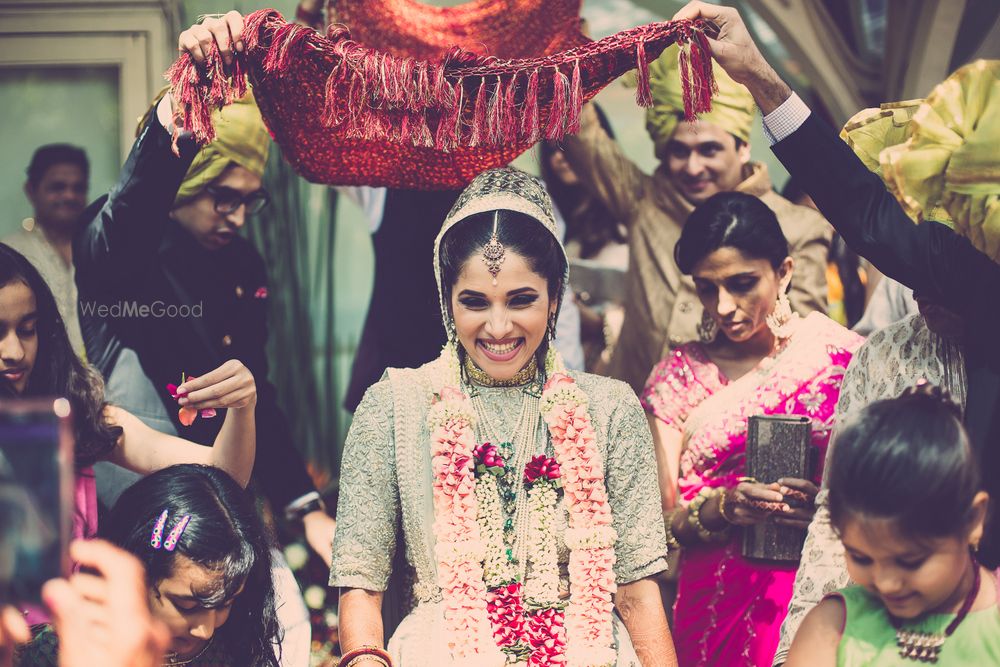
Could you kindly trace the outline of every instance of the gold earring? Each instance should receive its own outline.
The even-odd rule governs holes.
[[[776,301],[775,307],[771,313],[766,316],[765,320],[768,327],[776,338],[783,339],[790,338],[792,331],[791,323],[795,320],[795,315],[792,310],[790,304],[786,291],[781,290]]]

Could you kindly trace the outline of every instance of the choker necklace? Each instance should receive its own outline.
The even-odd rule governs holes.
[[[929,663],[937,663],[944,643],[954,632],[969,612],[978,594],[980,588],[981,576],[979,566],[973,558],[974,574],[974,581],[971,589],[956,616],[948,626],[943,633],[931,633],[905,629],[899,622],[890,615],[890,620],[896,629],[897,644],[900,657],[910,660]]]
[[[176,653],[168,653],[165,657],[164,667],[177,667],[190,664],[202,657],[211,646],[214,639],[213,636],[197,654],[190,658],[184,659],[179,659]]]
[[[483,387],[517,387],[522,386],[536,379],[538,372],[537,358],[533,354],[528,363],[511,378],[504,380],[495,379],[476,365],[467,352],[464,356],[464,367],[467,377],[474,383]]]

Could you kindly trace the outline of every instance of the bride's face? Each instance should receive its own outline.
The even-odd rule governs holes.
[[[549,319],[557,305],[549,299],[547,282],[544,276],[532,271],[523,256],[508,250],[495,284],[479,252],[471,254],[451,290],[451,308],[459,341],[476,365],[496,380],[509,380],[527,364],[544,339]]]

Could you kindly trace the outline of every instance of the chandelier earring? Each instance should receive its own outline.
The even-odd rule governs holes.
[[[700,322],[696,326],[697,333],[700,341],[704,344],[708,344],[714,341],[718,333],[718,327],[716,321],[712,317],[708,310],[703,309],[702,317]]]
[[[547,337],[549,341],[554,341],[556,337],[556,319],[554,314],[551,314],[549,317],[546,330]]]
[[[454,320],[453,318],[449,317],[447,321],[446,330],[448,341],[452,343],[456,342],[457,338],[457,331]]]
[[[790,337],[794,328],[794,324],[798,318],[797,314],[793,312],[786,292],[783,288],[779,293],[775,307],[771,313],[766,316],[766,324],[776,338],[781,339],[786,339]]]

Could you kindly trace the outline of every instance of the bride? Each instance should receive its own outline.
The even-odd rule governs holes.
[[[442,314],[449,340],[439,358],[417,369],[391,369],[367,393],[357,411],[345,446],[330,585],[341,588],[340,635],[344,666],[545,665],[643,667],[677,664],[654,575],[665,569],[665,544],[653,447],[642,408],[627,384],[596,376],[566,371],[551,342],[567,277],[567,259],[556,234],[551,204],[539,180],[513,169],[497,169],[478,176],[456,202],[435,242],[435,261]],[[381,604],[397,549],[403,549],[415,603],[384,649]],[[407,322],[400,321],[398,335],[405,337]]]

